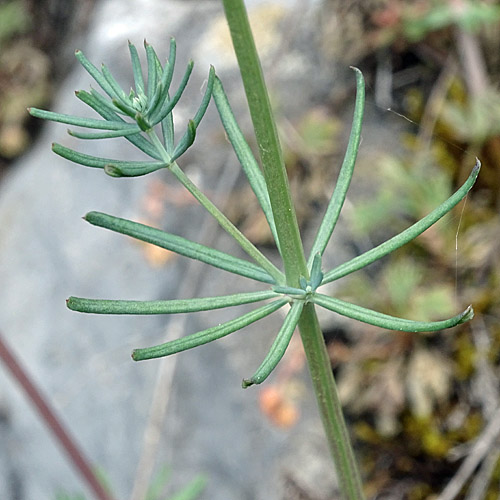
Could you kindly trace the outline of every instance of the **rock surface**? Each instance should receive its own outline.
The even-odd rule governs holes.
[[[289,499],[302,498],[325,500],[334,498],[335,486],[323,437],[316,432],[320,425],[306,373],[295,375],[296,402],[302,417],[291,429],[278,429],[259,411],[259,389],[240,390],[240,381],[259,365],[280,323],[278,314],[229,338],[164,361],[133,363],[128,356],[132,348],[161,342],[175,331],[192,332],[218,323],[235,316],[228,310],[178,320],[161,317],[105,317],[82,315],[66,310],[65,299],[70,295],[111,298],[157,299],[192,295],[203,296],[235,292],[257,286],[166,255],[154,257],[138,244],[122,236],[88,226],[80,217],[88,211],[97,210],[136,220],[148,220],[164,229],[209,244],[216,235],[218,248],[241,254],[163,172],[139,179],[113,179],[97,171],[73,165],[51,153],[50,142],[59,142],[90,154],[131,159],[141,155],[122,140],[79,143],[65,134],[66,126],[48,123],[35,145],[0,186],[0,280],[3,290],[0,306],[0,327],[6,340],[40,386],[93,463],[100,468],[119,500],[131,497],[146,427],[159,445],[155,471],[166,465],[172,468],[171,492],[202,472],[208,480],[202,499],[219,500]],[[190,85],[176,112],[180,130],[195,111],[210,62],[215,64],[237,112],[244,107],[219,1],[102,0],[97,6],[88,35],[81,48],[93,63],[105,62],[125,87],[130,84],[127,38],[140,47],[144,37],[165,57],[169,36],[176,36],[179,51],[175,85],[189,56],[197,62]],[[348,70],[321,65],[321,56],[315,48],[314,22],[319,2],[272,1],[265,5],[255,0],[247,3],[254,13],[270,82],[289,117],[324,97],[336,81],[351,77]],[[62,452],[6,370],[0,368],[0,498],[7,500],[54,500],[58,491],[88,493]],[[235,182],[236,162],[223,137],[212,106],[198,133],[196,145],[180,166],[222,206],[224,193]],[[90,77],[76,65],[58,92],[54,110],[77,114],[85,113],[72,91],[90,87]],[[147,422],[158,373],[163,373],[163,388],[168,389],[158,401],[168,404],[158,440]],[[311,473],[306,475],[300,464],[306,464]],[[167,373],[175,368],[172,381]]]

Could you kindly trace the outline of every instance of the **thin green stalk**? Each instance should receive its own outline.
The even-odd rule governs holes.
[[[304,307],[299,323],[299,328],[307,359],[324,429],[329,441],[330,449],[336,468],[340,490],[345,500],[363,500],[364,496],[359,472],[342,411],[337,389],[332,370],[330,361],[316,313],[312,304],[308,304]]]
[[[223,0],[224,7],[248,102],[251,116],[257,140],[263,171],[269,194],[284,264],[288,285],[297,287],[300,275],[308,278],[308,274],[300,235],[295,213],[291,199],[288,179],[276,128],[263,75],[243,0]]]
[[[224,7],[245,89],[259,148],[260,156],[277,230],[288,286],[298,287],[300,275],[309,280],[307,267],[291,197],[281,149],[265,83],[243,0],[223,0]],[[339,399],[323,337],[313,304],[307,304],[303,309],[299,323],[299,327],[325,431],[336,467],[342,495],[347,500],[360,500],[364,498],[360,477],[343,417]]]

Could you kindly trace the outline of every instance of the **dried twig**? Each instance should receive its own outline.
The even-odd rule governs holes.
[[[104,488],[94,471],[90,463],[69,432],[64,426],[62,422],[50,405],[48,401],[31,378],[27,371],[17,359],[4,340],[0,331],[0,358],[15,379],[23,389],[26,395],[37,410],[42,419],[52,432],[54,436],[61,446],[65,451],[74,467],[78,471],[90,490],[92,491],[96,499],[101,500],[113,500],[113,496]]]

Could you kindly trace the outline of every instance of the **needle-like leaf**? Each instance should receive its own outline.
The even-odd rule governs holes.
[[[261,383],[267,378],[277,365],[282,358],[289,344],[300,317],[304,305],[304,301],[295,301],[292,305],[274,342],[263,362],[254,374],[250,379],[244,379],[241,387],[246,388],[252,385]]]
[[[210,102],[212,95],[213,88],[215,80],[215,68],[211,65],[210,68],[206,87],[203,98],[197,111],[193,119],[194,122],[197,128],[201,121],[204,116]]]
[[[158,170],[166,166],[164,162],[152,162],[126,161],[111,159],[97,157],[78,152],[69,148],[67,148],[57,143],[54,143],[52,148],[55,153],[73,162],[90,167],[103,169],[111,165],[121,170],[122,169],[128,171],[130,176],[135,168],[138,172],[146,169],[151,169],[150,171]]]
[[[474,314],[471,305],[463,312],[449,319],[435,322],[426,322],[407,320],[377,312],[334,298],[316,292],[311,299],[313,303],[340,314],[372,325],[392,330],[408,332],[431,332],[453,327],[472,319]]]
[[[172,156],[174,148],[174,129],[173,116],[170,111],[161,121],[161,127],[165,150],[170,157]]]
[[[399,248],[421,234],[439,220],[455,206],[465,197],[476,181],[481,165],[479,159],[476,159],[476,163],[471,173],[465,183],[449,198],[429,214],[402,232],[390,239],[374,248],[326,273],[323,280],[323,284],[333,281],[347,275],[364,267]]]
[[[239,317],[219,325],[176,340],[152,347],[139,349],[135,349],[132,354],[132,358],[137,361],[156,358],[166,356],[187,350],[210,342],[219,339],[245,327],[271,314],[289,302],[287,298],[282,298]]]
[[[29,108],[29,113],[35,117],[61,123],[87,128],[103,130],[129,130],[132,132],[140,130],[136,124],[128,123],[121,121],[103,120],[81,117],[42,110],[37,108]]]
[[[87,71],[94,79],[105,92],[108,96],[112,98],[116,97],[112,88],[102,74],[85,56],[80,50],[75,51],[75,55],[78,60]]]
[[[176,42],[175,38],[171,37],[170,39],[169,54],[168,58],[167,63],[164,68],[164,72],[167,76],[162,80],[162,85],[168,90],[170,86],[173,76],[174,69],[176,60]]]
[[[112,101],[113,105],[120,111],[125,115],[133,119],[135,119],[136,113],[137,115],[137,110],[133,108],[133,107],[119,99],[114,98]]]
[[[90,224],[127,235],[145,242],[153,244],[192,259],[198,260],[218,268],[265,283],[275,284],[274,279],[260,267],[252,263],[198,243],[186,239],[145,225],[98,212],[90,212],[84,217]]]
[[[83,91],[76,92],[76,96],[85,103],[91,107],[106,120],[115,120],[125,124],[129,124],[116,113],[117,110],[110,106],[106,100],[95,91],[93,89],[90,93]],[[153,145],[142,135],[132,135],[125,138],[137,147],[151,157],[160,160],[161,156]]]
[[[169,58],[167,63],[162,71],[161,79],[158,86],[154,97],[149,104],[145,112],[146,115],[153,116],[158,109],[168,100],[168,94],[173,75],[176,56],[176,44],[173,38],[171,40]]]
[[[291,296],[291,297],[304,298],[307,292],[304,289],[300,288],[279,285],[275,285],[274,287],[273,285],[273,290],[278,293]]]
[[[162,121],[166,116],[170,114],[181,97],[186,87],[193,69],[194,65],[193,61],[189,61],[185,72],[177,90],[173,97],[170,99],[168,99],[168,89],[167,91],[167,95],[163,102],[162,106],[156,110],[152,110],[152,114],[150,119],[152,124],[155,125]]]
[[[147,58],[148,78],[147,89],[147,93],[148,103],[152,100],[155,92],[157,81],[157,66],[156,62],[158,58],[153,48],[150,44],[145,41],[144,44],[146,52]]]
[[[129,48],[131,59],[134,78],[135,88],[137,94],[145,94],[145,89],[144,82],[140,60],[137,50],[134,44],[129,41]]]
[[[102,116],[108,120],[122,121],[125,123],[131,123],[124,120],[121,116],[126,115],[113,104],[113,102],[107,99],[94,89],[92,89],[88,92],[81,90],[76,92],[76,96],[85,103],[91,107]]]
[[[166,167],[165,165],[159,167],[153,162],[146,162],[142,163],[142,164],[138,161],[136,165],[112,164],[111,163],[104,166],[104,172],[111,177],[117,178],[128,177],[138,177],[146,175]]]
[[[181,156],[194,142],[196,135],[196,123],[192,120],[188,121],[187,129],[185,133],[172,153],[172,157],[170,161],[173,162]]]
[[[132,130],[129,128],[118,130],[114,130],[94,133],[90,132],[81,132],[72,130],[68,130],[68,134],[79,139],[88,140],[102,139],[124,137],[139,134],[141,131],[138,126],[137,129]]]
[[[313,260],[311,267],[310,276],[310,281],[312,290],[316,290],[316,289],[321,283],[323,279],[323,273],[321,269],[321,265],[322,261],[320,253],[316,253]]]
[[[256,292],[242,293],[222,296],[188,299],[146,301],[126,300],[110,300],[70,297],[67,301],[67,307],[72,310],[85,313],[100,314],[141,315],[188,313],[211,310],[242,305],[279,297],[279,295],[272,291],[260,291]]]
[[[266,183],[261,170],[256,160],[237,123],[222,85],[222,84],[217,76],[213,88],[213,95],[223,126],[252,189],[263,211],[266,218],[274,239],[279,249],[279,242],[268,192]]]
[[[127,95],[115,79],[106,64],[102,64],[101,69],[102,74],[106,80],[113,91],[114,95],[114,99],[116,99],[124,103],[128,103],[129,99]]]
[[[315,256],[318,252],[322,256],[334,229],[341,211],[352,177],[359,147],[364,110],[365,100],[365,92],[364,79],[360,70],[353,67],[356,74],[357,90],[353,121],[348,145],[344,159],[334,191],[320,226],[311,250],[308,262],[308,266],[310,267]]]

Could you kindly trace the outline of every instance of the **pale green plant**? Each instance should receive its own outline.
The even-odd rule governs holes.
[[[54,152],[71,161],[101,170],[113,177],[146,175],[160,169],[168,169],[176,178],[238,243],[251,260],[243,259],[146,225],[98,212],[90,212],[84,217],[89,223],[147,242],[224,270],[262,283],[264,290],[230,295],[182,300],[152,301],[108,300],[70,297],[66,304],[74,311],[102,314],[169,314],[202,311],[266,301],[264,305],[222,324],[157,346],[135,349],[131,355],[136,361],[171,355],[229,335],[287,306],[288,312],[267,356],[252,376],[243,380],[243,387],[263,383],[283,356],[295,329],[299,326],[323,422],[335,463],[344,497],[358,500],[363,498],[361,482],[343,417],[327,353],[315,311],[316,306],[383,328],[414,332],[435,331],[455,326],[472,318],[473,312],[471,307],[451,318],[433,322],[415,321],[394,317],[331,297],[318,291],[320,287],[363,268],[397,249],[422,233],[447,213],[464,198],[476,180],[480,166],[479,160],[464,184],[447,200],[425,217],[394,237],[348,262],[326,271],[322,270],[322,257],[338,220],[352,176],[360,141],[365,97],[363,75],[355,68],[357,91],[353,123],[347,150],[333,194],[307,259],[304,255],[274,120],[244,5],[242,0],[223,0],[224,6],[245,88],[259,148],[262,170],[252,153],[236,121],[221,82],[211,67],[204,96],[194,118],[188,121],[183,137],[175,145],[172,113],[186,86],[193,66],[190,62],[178,89],[170,93],[176,53],[175,41],[171,39],[169,59],[163,66],[151,45],[145,44],[147,60],[147,85],[143,76],[136,48],[129,44],[135,88],[129,92],[122,90],[105,65],[99,70],[79,51],[75,55],[105,93],[79,91],[76,95],[98,113],[102,119],[81,118],[32,108],[29,112],[34,116],[86,128],[92,132],[70,132],[73,136],[83,139],[124,137],[151,158],[144,161],[128,161],[90,156],[57,144],[52,145]],[[194,142],[197,128],[212,98],[215,103],[224,128],[253,191],[265,215],[283,262],[283,270],[277,267],[236,228],[184,173],[177,161]]]

